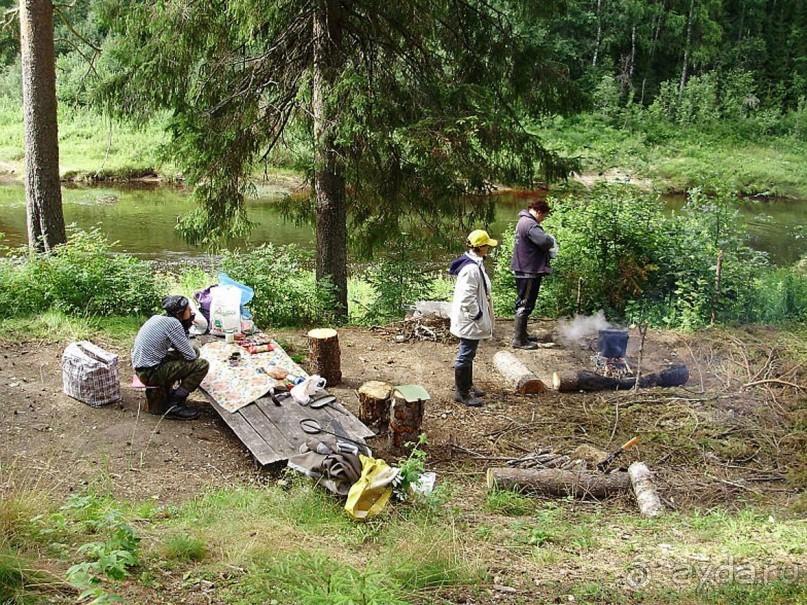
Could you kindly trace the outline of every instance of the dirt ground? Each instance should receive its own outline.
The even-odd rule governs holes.
[[[453,359],[456,353],[455,340],[395,342],[396,329],[346,328],[339,330],[344,384],[328,389],[355,414],[358,404],[354,391],[366,380],[422,384],[430,394],[423,427],[428,438],[429,466],[441,474],[467,468],[481,482],[481,472],[496,459],[514,458],[547,446],[567,453],[584,442],[608,450],[637,434],[641,444],[626,455],[622,464],[641,458],[658,474],[667,505],[684,508],[757,496],[789,503],[799,490],[785,479],[800,471],[798,459],[789,468],[783,452],[804,447],[783,424],[792,412],[793,390],[766,383],[765,388],[741,389],[743,383],[783,369],[775,365],[773,334],[755,333],[729,343],[653,330],[647,334],[643,354],[643,371],[660,369],[671,363],[686,363],[690,368],[690,382],[683,388],[617,393],[515,395],[496,372],[491,361],[495,352],[509,348],[513,322],[498,321],[495,339],[481,345],[475,369],[476,385],[488,391],[485,408],[471,409],[453,402]],[[128,386],[132,374],[128,351],[119,350],[123,401],[96,410],[62,394],[60,359],[65,343],[7,342],[0,348],[0,383],[4,397],[0,409],[0,463],[17,488],[27,485],[49,489],[59,498],[100,482],[117,497],[135,500],[152,498],[162,503],[183,501],[209,488],[264,481],[277,470],[257,468],[248,451],[198,394],[190,400],[203,409],[201,418],[191,422],[168,421],[139,412],[142,394]],[[578,344],[514,353],[548,383],[554,369],[590,368],[597,341],[592,336]],[[284,330],[273,333],[300,354],[306,351],[305,332]],[[641,337],[632,329],[627,358],[635,363]],[[377,457],[386,457],[383,435],[371,441]],[[552,331],[556,324],[536,321],[532,328]]]

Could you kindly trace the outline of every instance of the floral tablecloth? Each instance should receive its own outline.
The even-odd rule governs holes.
[[[210,368],[201,386],[221,407],[232,413],[265,395],[276,387],[278,382],[264,372],[272,366],[282,367],[292,375],[305,378],[308,374],[295,363],[276,341],[271,340],[274,351],[252,354],[247,353],[245,349],[237,344],[229,344],[223,341],[212,342],[202,346],[200,356],[209,362]],[[237,351],[240,355],[237,365],[231,365],[230,356]]]

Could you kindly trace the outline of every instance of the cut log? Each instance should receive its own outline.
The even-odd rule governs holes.
[[[584,472],[577,472],[559,469],[526,469],[493,467],[487,470],[487,482],[488,488],[559,497],[593,498],[598,499],[625,492],[630,489],[631,483],[626,472],[615,472],[608,474]]]
[[[409,442],[417,443],[420,434],[424,412],[424,402],[420,400],[409,402],[398,393],[393,393],[390,413],[388,443],[390,451],[398,456],[410,448],[405,445]]]
[[[635,378],[620,378],[608,377],[586,370],[568,372],[554,372],[552,381],[554,389],[562,392],[579,391],[622,390],[626,390],[634,387],[636,382]],[[676,364],[660,372],[645,374],[639,380],[639,386],[643,388],[682,386],[689,380],[689,370],[685,364]]]
[[[378,381],[370,381],[365,383],[358,389],[357,394],[359,402],[358,418],[367,426],[377,425],[380,431],[386,430],[389,424],[390,408],[392,391],[393,387],[389,383]]]
[[[493,362],[496,369],[515,390],[518,394],[529,394],[542,393],[546,391],[546,385],[525,365],[520,361],[511,353],[507,351],[498,351],[493,358]]]
[[[329,328],[321,328],[308,331],[309,347],[309,358],[310,374],[318,374],[327,380],[328,387],[339,384],[342,379],[340,351],[337,331]]]
[[[652,474],[644,463],[640,462],[634,462],[628,467],[628,472],[639,509],[643,516],[654,517],[660,515],[664,512],[664,508],[657,493],[654,483]]]

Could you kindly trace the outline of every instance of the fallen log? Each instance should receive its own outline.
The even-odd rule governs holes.
[[[487,484],[489,489],[509,490],[526,493],[563,497],[592,498],[599,499],[626,492],[630,489],[631,483],[627,473],[615,472],[608,474],[570,471],[559,469],[527,469],[492,467],[487,470]]]
[[[498,351],[493,358],[493,362],[496,369],[515,390],[518,394],[531,394],[542,393],[546,391],[546,385],[520,361],[511,353],[507,351]]]
[[[664,508],[656,491],[653,479],[653,475],[645,464],[641,462],[634,462],[628,467],[628,472],[639,509],[643,516],[654,517],[660,515],[664,512]]]
[[[624,390],[633,388],[636,383],[636,378],[619,378],[603,376],[594,372],[583,370],[578,371],[565,372],[559,371],[553,373],[553,388],[561,392],[581,391]],[[640,377],[639,386],[643,388],[682,386],[689,380],[689,370],[685,364],[676,364],[660,372],[646,374]]]

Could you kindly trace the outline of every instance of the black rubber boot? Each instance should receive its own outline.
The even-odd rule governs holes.
[[[480,407],[484,404],[471,393],[472,366],[464,366],[462,367],[455,367],[455,401],[470,407]]]
[[[470,392],[473,396],[478,398],[486,396],[486,392],[476,387],[473,382],[473,366],[471,366],[471,377],[470,379],[471,383]]]
[[[527,327],[528,315],[517,312],[514,319],[514,338],[512,344],[513,348],[532,350],[537,349],[537,345],[533,342],[529,342],[527,334]]]
[[[172,391],[169,396],[166,403],[167,410],[163,417],[168,419],[187,420],[192,420],[198,418],[200,414],[199,410],[185,405],[190,392],[181,386]]]
[[[168,407],[175,405],[184,405],[189,395],[189,391],[181,386],[171,391],[168,397],[167,402]]]
[[[165,419],[187,420],[193,420],[199,417],[200,413],[198,409],[184,405],[176,404],[167,409],[169,410],[164,415]]]

